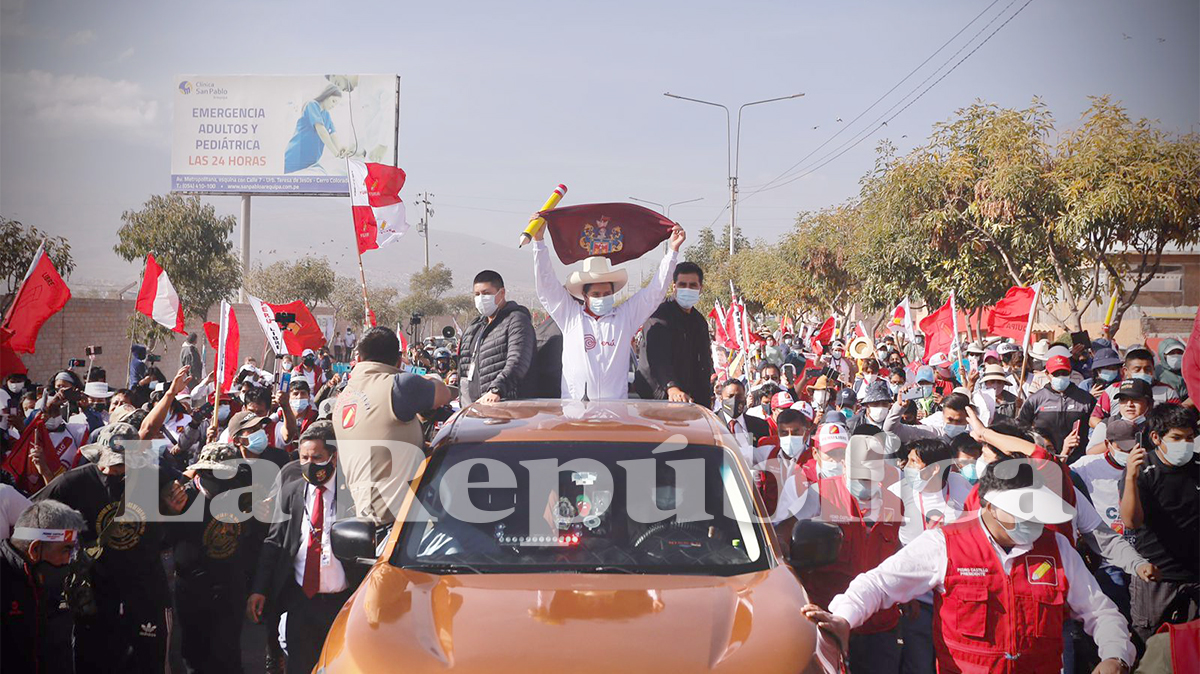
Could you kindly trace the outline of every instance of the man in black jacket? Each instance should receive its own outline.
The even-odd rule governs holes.
[[[710,337],[706,318],[693,308],[698,301],[703,285],[703,271],[696,263],[684,261],[678,264],[674,271],[675,297],[661,303],[645,324],[637,371],[635,375],[635,389],[640,397],[647,399],[666,399],[677,402],[693,402],[707,408],[712,409],[712,383],[713,367]]]
[[[1050,377],[1050,384],[1027,397],[1018,414],[1018,420],[1031,426],[1052,443],[1054,451],[1069,462],[1081,455],[1086,447],[1089,428],[1088,420],[1096,403],[1096,398],[1070,381],[1071,365],[1066,356],[1053,356],[1046,362],[1046,372]]]
[[[61,602],[62,573],[53,573],[53,567],[62,567],[69,562],[85,525],[82,515],[58,501],[44,500],[30,506],[17,518],[11,538],[0,541],[0,594],[3,598],[4,618],[0,623],[0,639],[4,645],[0,652],[0,670],[7,672],[71,672],[73,668],[71,643],[72,614]]]
[[[464,407],[472,402],[491,403],[522,397],[521,383],[532,363],[536,339],[530,313],[526,308],[514,301],[507,301],[503,279],[496,271],[484,270],[476,275],[473,286],[474,302],[480,316],[469,325],[461,339],[459,358],[460,400]]]
[[[262,549],[246,610],[248,617],[257,623],[262,617],[267,603],[273,603],[288,614],[285,633],[288,653],[287,672],[311,672],[316,665],[328,631],[342,606],[365,575],[365,567],[356,564],[345,565],[332,554],[330,532],[334,521],[353,514],[353,501],[343,479],[338,476],[336,441],[332,422],[322,420],[311,425],[301,437],[298,453],[302,479],[283,483],[279,497],[279,512],[274,518]]]

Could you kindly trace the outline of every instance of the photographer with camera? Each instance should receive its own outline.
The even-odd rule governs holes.
[[[0,624],[0,670],[7,672],[71,672],[73,668],[71,653],[72,616],[70,611],[61,606],[61,574],[54,571],[69,562],[85,523],[80,513],[57,501],[45,500],[28,507],[16,520],[12,536],[0,543],[0,591],[5,607],[4,619]]]
[[[128,423],[113,423],[100,430],[97,442],[80,448],[90,462],[62,473],[34,497],[34,501],[57,500],[81,512],[86,526],[81,536],[83,548],[73,561],[63,590],[75,616],[75,669],[88,672],[164,672],[168,644],[170,601],[165,571],[160,556],[163,545],[163,523],[149,519],[148,509],[160,507],[165,514],[175,515],[182,511],[186,494],[168,471],[159,471],[160,502],[150,504],[125,502],[126,452],[137,449],[138,430]]]

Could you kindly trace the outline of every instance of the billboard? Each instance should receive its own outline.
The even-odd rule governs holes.
[[[353,156],[372,162],[396,165],[399,112],[399,76],[398,75],[293,75],[271,76],[241,75],[184,75],[176,77],[172,145],[172,191],[208,194],[285,194],[348,195],[346,156]]]

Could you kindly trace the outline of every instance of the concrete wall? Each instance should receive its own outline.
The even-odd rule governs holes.
[[[107,371],[109,383],[114,386],[125,386],[129,357],[130,340],[127,336],[128,318],[134,311],[134,300],[86,298],[72,298],[62,311],[49,319],[42,327],[34,354],[20,354],[35,382],[44,382],[53,372],[66,366],[70,358],[85,358],[85,347],[98,344],[104,352],[95,359],[95,364]],[[248,305],[238,303],[234,307],[240,331],[240,359],[253,355],[262,362],[266,340]],[[179,367],[179,353],[184,337],[177,335],[175,339],[157,346],[155,352],[163,357],[159,366],[169,379]],[[185,329],[199,333],[198,346],[207,346],[202,327],[203,321],[186,315]],[[323,307],[312,310],[315,316],[332,315],[333,308]],[[211,348],[206,352],[207,370],[212,368],[214,356]],[[215,306],[207,320],[216,321],[218,311]],[[339,322],[337,330],[343,334],[346,326]],[[81,378],[87,369],[78,369]]]

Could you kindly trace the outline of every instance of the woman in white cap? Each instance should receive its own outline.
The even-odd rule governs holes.
[[[802,610],[812,620],[847,643],[851,630],[881,609],[909,601],[930,590],[934,591],[934,642],[939,672],[1058,672],[1063,665],[1063,622],[1075,615],[1096,643],[1102,660],[1093,672],[1104,674],[1128,673],[1135,657],[1128,624],[1111,600],[1104,596],[1070,540],[1044,526],[1070,520],[1072,508],[1036,478],[1036,472],[1023,461],[1009,459],[990,464],[979,482],[982,505],[979,518],[968,518],[927,531],[877,567],[856,577],[845,592],[832,599],[827,611],[811,604]]]
[[[608,258],[599,256],[585,258],[581,271],[572,272],[564,288],[556,278],[544,239],[544,227],[535,234],[535,282],[538,298],[563,333],[561,394],[563,398],[598,400],[628,398],[628,377],[632,338],[662,301],[677,260],[678,252],[686,237],[683,229],[676,225],[671,232],[668,249],[650,283],[618,307],[614,306],[615,294],[627,284],[627,270],[611,268]]]

